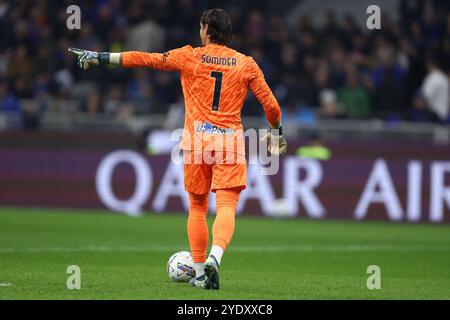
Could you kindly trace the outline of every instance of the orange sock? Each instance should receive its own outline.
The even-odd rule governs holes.
[[[195,263],[204,263],[206,260],[209,233],[206,218],[208,207],[208,193],[204,194],[197,194],[189,193],[189,214],[187,226],[188,235],[192,256]]]
[[[239,199],[240,191],[232,189],[221,189],[216,191],[216,202],[217,212],[215,220],[213,226],[212,230],[213,236],[213,246],[219,246],[225,251],[232,238],[234,232],[235,226],[235,217],[237,205]]]

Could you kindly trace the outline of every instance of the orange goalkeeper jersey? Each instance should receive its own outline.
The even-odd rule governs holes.
[[[202,47],[194,48],[190,46],[186,46],[163,53],[148,53],[132,51],[122,53],[122,66],[127,67],[148,67],[160,70],[179,71],[185,102],[185,124],[180,148],[186,150],[212,150],[245,153],[241,116],[241,112],[249,87],[263,107],[268,121],[272,127],[277,127],[281,121],[281,110],[267,83],[261,70],[253,59],[223,45],[212,44]]]

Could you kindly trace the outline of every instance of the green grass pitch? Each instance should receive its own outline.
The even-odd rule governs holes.
[[[33,209],[1,208],[0,213],[0,299],[450,299],[450,226],[426,225],[407,225],[380,223],[297,220],[275,220],[263,218],[237,217],[235,236],[222,261],[221,274],[221,291],[208,291],[190,287],[185,283],[172,283],[166,275],[166,261],[177,250],[188,250],[185,215],[167,214],[150,214],[137,218],[103,212],[59,209]],[[69,265],[78,265],[81,269],[81,290],[69,290],[66,286],[67,277],[66,270]],[[366,272],[369,265],[378,265],[381,269],[381,290],[368,290],[366,284],[368,276]]]

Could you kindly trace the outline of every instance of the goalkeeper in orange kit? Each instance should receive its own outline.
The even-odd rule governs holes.
[[[195,265],[196,277],[189,281],[191,285],[208,289],[219,289],[219,268],[223,254],[230,242],[234,233],[236,209],[240,193],[246,186],[246,169],[244,139],[242,131],[241,112],[249,87],[262,105],[271,129],[263,138],[268,141],[268,151],[273,155],[278,156],[286,153],[287,145],[282,133],[280,107],[267,84],[262,72],[253,59],[228,47],[232,37],[231,16],[223,9],[210,9],[203,13],[200,22],[200,35],[203,47],[194,48],[187,46],[164,53],[124,52],[120,53],[96,52],[72,48],[68,50],[77,55],[79,67],[86,69],[93,65],[112,64],[129,68],[142,67],[179,72],[185,101],[185,125],[180,147],[183,151],[185,189],[189,194],[189,216],[187,226],[188,235],[191,251]],[[209,234],[206,219],[208,207],[208,196],[210,191],[215,192],[217,212],[212,230],[213,241],[210,253],[207,258],[207,251]]]

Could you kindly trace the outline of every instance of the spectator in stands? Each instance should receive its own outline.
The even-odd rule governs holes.
[[[100,94],[96,90],[92,90],[88,95],[85,102],[83,111],[91,115],[94,115],[103,111],[102,106],[102,100]]]
[[[0,111],[9,112],[19,112],[20,110],[20,103],[16,96],[12,93],[13,92],[8,91],[8,86],[5,80],[0,80]]]
[[[122,87],[118,84],[114,84],[109,91],[109,92],[105,100],[104,109],[105,113],[110,114],[117,114],[121,108],[123,104],[123,91]]]
[[[321,137],[319,133],[315,132],[310,135],[309,140],[307,144],[298,148],[296,151],[297,156],[301,158],[314,159],[324,161],[330,160],[332,156],[332,151],[327,147],[325,142],[323,138]]]
[[[340,105],[338,105],[337,100],[337,95],[334,90],[330,89],[325,89],[319,94],[320,106],[319,110],[318,111],[319,115],[323,118],[335,118],[342,117],[343,111]]]
[[[397,120],[401,117],[403,112],[402,103],[402,90],[401,85],[395,77],[395,71],[391,68],[386,68],[383,72],[378,84],[373,92],[373,97],[374,113],[376,117],[387,120]]]
[[[407,118],[409,120],[415,122],[439,122],[439,117],[431,110],[429,106],[426,98],[421,90],[418,90],[413,101],[413,106],[411,109],[410,113]]]
[[[423,83],[422,89],[425,97],[432,111],[437,114],[441,121],[446,121],[449,119],[450,99],[450,85],[448,77],[439,67],[438,64],[437,57],[429,54],[426,58],[426,65],[428,73]]]
[[[339,90],[338,95],[338,102],[342,104],[346,113],[348,117],[353,118],[367,118],[371,115],[369,95],[364,87],[360,85],[359,77],[357,72],[354,66],[351,66],[347,72],[346,79],[346,85]]]

